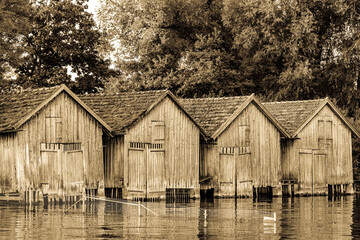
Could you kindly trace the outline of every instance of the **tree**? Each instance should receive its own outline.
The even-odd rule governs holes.
[[[113,73],[109,68],[109,61],[103,59],[97,51],[97,47],[104,43],[101,39],[101,32],[97,29],[91,14],[85,11],[87,0],[78,0],[74,1],[68,0],[41,0],[32,6],[33,11],[30,17],[31,27],[31,31],[26,37],[25,42],[29,50],[24,58],[24,63],[18,69],[19,76],[15,83],[25,86],[35,87],[50,86],[65,83],[71,87],[75,92],[93,92],[103,87],[105,80]],[[70,69],[73,74],[73,79],[71,79]]]
[[[230,95],[248,94],[254,92],[270,100],[295,100],[329,96],[337,99],[340,106],[358,106],[358,91],[355,84],[359,79],[359,53],[360,41],[359,16],[360,2],[353,0],[338,1],[324,0],[319,1],[305,0],[252,0],[248,1],[226,0],[198,0],[189,2],[184,0],[159,1],[151,2],[143,0],[134,1],[126,0],[119,2],[111,0],[103,0],[99,13],[100,27],[108,33],[112,41],[118,41],[121,51],[117,66],[124,73],[117,85],[122,91],[129,88],[144,89],[169,88],[181,96]],[[349,111],[350,115],[354,116],[354,112]]]
[[[30,26],[28,19],[29,13],[29,0],[2,0],[0,3],[0,90],[8,86],[9,82],[8,78],[11,77],[11,70],[16,69],[22,62],[21,56],[26,51],[22,43],[24,38],[27,34]],[[5,76],[10,74],[10,76],[8,77]]]
[[[98,13],[98,17],[101,29],[108,34],[110,41],[118,43],[119,52],[116,64],[123,74],[121,79],[113,79],[118,82],[111,85],[117,86],[118,90],[135,89],[141,90],[146,89],[152,89],[167,88],[182,96],[191,96],[226,95],[237,94],[246,92],[251,84],[239,74],[238,64],[231,45],[232,40],[230,34],[222,23],[221,9],[222,1],[218,0],[211,1],[199,0],[192,1],[178,0],[147,1],[141,0],[135,2],[130,0],[121,1],[103,0]],[[228,84],[223,84],[222,80],[227,80]],[[229,89],[223,89],[226,85]]]
[[[346,106],[349,102],[348,93],[353,93],[359,64],[358,59],[359,23],[359,1],[332,1],[328,0],[316,1],[301,0],[279,1],[245,1],[226,0],[224,6],[224,23],[231,31],[234,37],[234,47],[239,51],[239,57],[243,58],[242,62],[245,75],[254,81],[256,87],[254,92],[265,95],[269,99],[289,100],[304,99],[327,96],[337,98],[341,106]]]

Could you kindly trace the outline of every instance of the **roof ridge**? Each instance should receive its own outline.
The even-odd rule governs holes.
[[[195,98],[179,98],[177,99],[184,100],[193,100],[191,101],[200,100],[215,100],[220,99],[218,100],[223,99],[237,99],[250,97],[252,95],[245,95],[241,96],[235,96],[219,97],[210,97],[200,98],[202,97],[198,98],[197,97]]]
[[[26,93],[39,92],[47,90],[51,90],[62,87],[60,86],[62,85],[55,85],[57,86],[44,87],[34,88],[30,88],[30,87],[23,89],[25,88],[17,89],[12,89],[8,91],[0,92],[0,95],[9,94],[22,94]]]
[[[328,99],[326,98],[320,98],[318,99],[299,100],[295,100],[291,101],[292,100],[286,101],[274,101],[266,102],[262,102],[262,104],[273,104],[288,103],[302,103],[309,102],[322,101]]]
[[[98,95],[105,96],[125,95],[134,94],[144,94],[158,92],[164,92],[164,93],[169,90],[167,89],[164,89],[160,90],[151,90],[139,91],[121,92],[112,93],[106,92],[91,93],[81,94],[77,94],[80,96],[94,96]]]

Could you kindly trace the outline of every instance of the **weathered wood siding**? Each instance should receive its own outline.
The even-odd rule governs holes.
[[[304,178],[312,178],[316,181],[320,176],[323,187],[323,192],[327,189],[326,184],[353,184],[352,154],[351,131],[337,116],[328,106],[325,106],[301,131],[295,140],[290,140],[282,142],[282,179],[287,180],[291,179],[299,181],[299,191],[303,193],[311,193],[310,189],[302,189],[304,185]],[[317,156],[319,151],[324,152],[326,160],[318,159]],[[305,163],[306,159],[315,162],[310,164]],[[314,171],[314,173],[308,173],[308,177],[304,174],[309,171]],[[306,171],[305,167],[309,167],[308,171]]]
[[[205,170],[201,170],[202,177],[212,177],[212,185],[215,189],[215,194],[222,196],[233,196],[234,192],[234,186],[230,186],[233,190],[225,194],[221,189],[221,181],[232,183],[234,185],[236,178],[238,189],[238,194],[252,195],[252,187],[279,186],[279,182],[281,177],[280,146],[280,132],[254,104],[250,103],[243,111],[228,127],[217,139],[217,144],[202,144],[202,148]],[[219,179],[225,172],[229,172],[227,176],[231,175],[234,176],[224,180]]]
[[[147,189],[158,186],[161,190],[161,196],[164,196],[166,188],[188,188],[193,189],[195,194],[199,196],[199,144],[200,132],[196,125],[178,107],[168,96],[153,109],[143,118],[130,128],[125,138],[124,184],[128,187],[136,188],[135,184],[128,181],[138,181],[140,185],[144,181],[148,181],[148,185],[153,184]],[[145,143],[147,153],[129,149],[131,143]],[[135,180],[128,174],[137,174],[133,171],[142,171],[138,178],[143,178],[143,174],[147,175],[152,175],[157,177],[152,179],[148,180],[139,179]],[[146,155],[148,158],[151,153],[150,159],[146,160],[147,164],[142,160]],[[163,144],[161,145],[147,145],[149,144]],[[146,170],[138,168],[148,168]]]
[[[57,185],[60,193],[65,184],[70,184],[64,181],[83,180],[87,188],[94,188],[103,187],[103,178],[104,174],[103,165],[102,137],[103,131],[101,125],[78,104],[66,93],[62,92],[46,106],[24,124],[19,132],[10,134],[4,134],[0,135],[0,162],[6,164],[1,164],[0,169],[0,186],[11,186],[12,190],[23,190],[29,187],[40,188],[42,183],[47,180],[51,171],[55,170],[63,175],[59,177]],[[55,152],[61,151],[68,153],[59,155]],[[62,159],[58,159],[58,156],[66,157],[67,160]],[[57,163],[57,167],[52,165]]]
[[[119,135],[121,136],[117,136],[110,138],[104,136],[104,154],[105,184],[105,188],[123,188],[124,170],[124,135]]]
[[[0,134],[0,188],[1,192],[16,190],[18,184],[17,179],[17,173],[20,169],[15,167],[17,162],[19,161],[17,152],[18,153],[20,152],[20,148],[18,140],[15,133],[10,133],[6,134]]]

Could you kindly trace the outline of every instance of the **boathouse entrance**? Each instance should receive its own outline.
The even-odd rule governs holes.
[[[220,147],[219,160],[220,178],[219,180],[220,194],[222,197],[245,196],[250,196],[253,190],[252,186],[251,165],[251,154],[250,147]]]
[[[54,194],[75,195],[81,193],[84,181],[84,164],[83,151],[81,147],[81,143],[42,143],[40,152],[41,160],[39,168],[41,187],[45,194]]]
[[[164,170],[165,151],[161,143],[156,144],[144,143],[139,143],[131,142],[130,147],[128,151],[129,166],[128,171],[128,195],[130,198],[151,199],[156,199],[161,197],[159,196],[165,196],[165,185],[164,178],[165,168]]]
[[[326,155],[325,150],[305,149],[300,149],[299,154],[300,183],[299,181],[301,192],[304,192],[314,194],[322,194],[326,193],[327,189],[326,168],[327,170]]]

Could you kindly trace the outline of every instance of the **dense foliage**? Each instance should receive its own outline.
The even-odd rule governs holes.
[[[87,7],[87,0],[38,0],[30,2],[23,0],[10,1],[6,0],[0,11],[13,11],[4,16],[3,22],[9,25],[14,18],[17,21],[11,25],[11,28],[5,27],[10,34],[0,39],[5,40],[12,39],[19,40],[14,44],[10,42],[4,43],[9,47],[15,47],[20,53],[15,60],[16,64],[9,65],[16,71],[17,75],[16,79],[10,82],[12,87],[16,86],[27,87],[45,87],[65,83],[69,86],[76,92],[94,92],[103,87],[107,78],[114,74],[114,71],[109,69],[110,62],[102,57],[98,51],[99,46],[107,45],[101,33],[98,29],[91,14],[86,11]],[[12,63],[13,58],[9,54],[7,58],[7,62]],[[6,1],[13,7],[7,10]],[[23,23],[26,23],[26,31],[24,31],[18,26],[25,28]],[[5,48],[8,53],[16,51]],[[9,85],[9,82],[2,81],[3,85]],[[27,10],[25,15],[22,9]]]
[[[0,3],[0,89],[1,89],[8,85],[9,81],[11,78],[11,71],[15,69],[23,62],[21,57],[25,50],[26,49],[23,44],[24,36],[28,33],[30,26],[28,18],[30,13],[29,8],[29,4],[28,0],[1,0]]]
[[[163,0],[159,1],[133,0],[114,1],[110,0],[101,0],[102,4],[98,13],[101,29],[107,32],[110,41],[117,43],[118,51],[116,62],[118,68],[123,72],[122,78],[113,79],[113,85],[119,90],[168,88],[182,96],[236,95],[253,92],[264,96],[268,99],[303,99],[328,96],[336,98],[341,106],[356,105],[357,91],[356,86],[359,62],[357,56],[359,48],[359,1],[301,0],[282,1],[278,0],[251,0],[247,1],[229,0]]]

